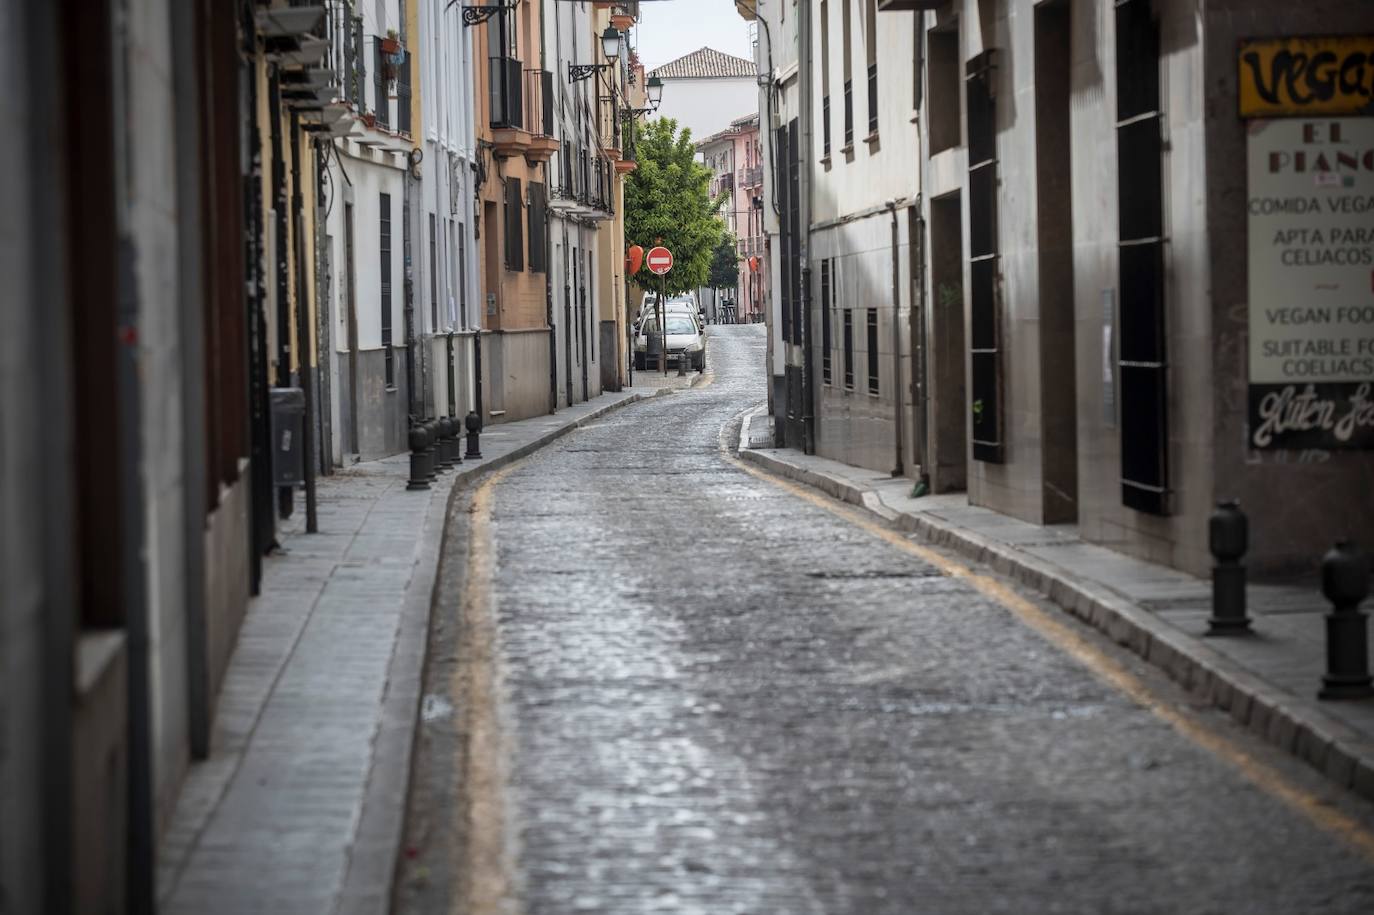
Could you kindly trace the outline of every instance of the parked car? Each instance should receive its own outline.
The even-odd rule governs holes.
[[[697,371],[704,371],[706,355],[706,340],[703,330],[693,314],[682,312],[669,312],[666,319],[666,337],[667,359],[670,363],[688,359],[692,368]],[[656,352],[660,333],[657,317],[647,316],[636,332],[634,361],[637,370],[645,371],[651,336],[656,341],[653,345]]]

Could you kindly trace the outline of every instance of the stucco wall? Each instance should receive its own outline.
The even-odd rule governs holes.
[[[698,141],[726,129],[731,121],[758,109],[758,88],[754,77],[699,79],[665,78],[662,100],[657,117],[676,119],[680,128],[689,128],[693,141]]]
[[[549,364],[548,330],[483,332],[481,337],[484,398],[484,421],[489,422],[506,422],[547,414],[549,410],[548,368]]]

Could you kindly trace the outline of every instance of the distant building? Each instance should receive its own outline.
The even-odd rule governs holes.
[[[657,116],[677,120],[679,127],[689,128],[694,139],[709,137],[729,127],[731,114],[755,107],[757,100],[757,71],[754,62],[708,48],[703,48],[650,71],[649,76],[661,78],[665,85],[662,104]]]
[[[721,296],[713,289],[701,298],[710,319],[753,323],[764,321],[764,302],[767,290],[762,205],[762,151],[758,114],[754,113],[734,120],[729,127],[696,144],[713,176],[710,188],[712,196],[726,194],[720,205],[719,215],[736,241],[736,251],[739,261],[739,278],[737,287]],[[729,298],[731,310],[727,313],[722,310],[723,298]]]

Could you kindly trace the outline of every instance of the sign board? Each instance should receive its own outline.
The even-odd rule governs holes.
[[[1237,52],[1239,111],[1241,117],[1303,117],[1365,114],[1374,116],[1374,36],[1344,36],[1256,39],[1242,40]]]
[[[670,271],[673,265],[673,256],[667,248],[660,246],[652,248],[648,253],[646,260],[649,270],[653,273],[660,276],[665,275]]]
[[[1251,121],[1247,126],[1248,136],[1249,444],[1254,449],[1374,449],[1374,117],[1328,120],[1296,119]]]

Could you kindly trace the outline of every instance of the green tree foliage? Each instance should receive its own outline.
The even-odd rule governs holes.
[[[739,275],[739,260],[735,236],[727,231],[723,235],[713,252],[711,261],[708,285],[716,289],[733,288],[737,286]]]
[[[713,254],[725,229],[717,214],[723,195],[713,200],[709,193],[710,170],[696,160],[689,128],[679,131],[676,120],[664,118],[647,123],[634,141],[638,168],[628,176],[625,193],[625,224],[627,245],[640,244],[647,252],[658,240],[674,254],[674,266],[665,278],[668,295],[685,292],[707,284]],[[644,268],[634,279],[657,289],[659,279]]]

